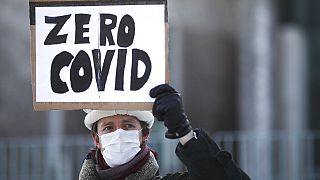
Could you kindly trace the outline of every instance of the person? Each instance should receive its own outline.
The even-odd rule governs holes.
[[[114,110],[115,111],[97,110],[86,110],[87,114],[84,120],[84,124],[91,132],[92,138],[96,147],[88,153],[83,163],[79,176],[79,180],[104,180],[108,179],[143,180],[155,179],[172,180],[247,180],[251,178],[235,164],[230,153],[222,150],[219,147],[207,134],[203,129],[192,129],[191,125],[185,113],[183,106],[181,97],[175,89],[167,84],[163,84],[150,89],[150,96],[155,99],[152,112],[144,111]],[[180,139],[176,149],[176,154],[188,170],[184,172],[178,172],[161,176],[159,174],[159,167],[157,161],[157,153],[148,147],[147,140],[154,121],[154,117],[163,122],[167,129],[164,136],[169,139]]]

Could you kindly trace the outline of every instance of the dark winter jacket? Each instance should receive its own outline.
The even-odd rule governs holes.
[[[158,176],[153,168],[158,166],[153,163],[156,163],[154,156],[150,156],[149,161],[142,168],[125,179],[128,180],[140,179],[138,180],[149,179],[176,180],[250,180],[249,176],[236,166],[231,156],[228,152],[220,150],[217,144],[201,129],[196,129],[198,130],[193,130],[196,132],[196,136],[190,140],[184,145],[178,144],[176,149],[176,153],[179,158],[187,168],[188,172],[180,172],[166,175],[162,177]],[[93,160],[89,158],[84,161],[82,169],[79,176],[79,180],[100,180],[98,173],[95,169],[95,165]],[[153,175],[150,175],[150,172],[153,172]]]

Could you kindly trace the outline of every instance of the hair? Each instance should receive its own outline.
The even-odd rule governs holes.
[[[96,123],[93,123],[91,130],[93,133],[97,134],[98,133],[97,130],[97,125],[98,121],[94,122]]]
[[[148,124],[146,122],[140,121],[139,121],[142,128],[142,136],[148,136],[150,132],[151,129],[148,128]]]

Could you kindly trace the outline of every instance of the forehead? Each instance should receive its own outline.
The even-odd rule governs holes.
[[[98,126],[100,125],[112,123],[119,123],[126,122],[135,123],[139,124],[139,120],[136,117],[127,115],[115,115],[113,116],[105,117],[99,120],[98,122]]]

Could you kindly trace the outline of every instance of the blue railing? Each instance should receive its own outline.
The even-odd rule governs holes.
[[[276,132],[272,132],[267,134],[259,132],[226,132],[216,133],[213,137],[218,144],[224,149],[232,153],[236,162],[249,174],[252,179],[263,180],[316,180],[320,179],[320,132],[282,132]]]
[[[216,142],[224,149],[232,153],[235,161],[244,170],[254,179],[261,180],[285,180],[289,179],[314,180],[320,179],[320,132],[310,132],[298,134],[293,134],[282,132],[273,132],[267,135],[250,132],[226,132],[213,135]],[[78,175],[84,158],[90,148],[93,147],[92,141],[88,135],[80,135],[76,136],[65,136],[59,139],[43,137],[41,138],[4,138],[0,139],[0,180],[73,180],[78,179]],[[176,166],[171,167],[167,164],[173,161],[170,155],[174,156],[174,150],[176,142],[164,140],[158,137],[163,137],[163,134],[155,134],[150,141],[150,146],[158,150],[159,155],[160,167],[165,167],[168,169],[161,169],[162,174],[178,170]],[[268,163],[263,162],[264,157],[268,158]],[[268,176],[264,176],[265,172],[268,171]],[[181,163],[177,165],[182,169]],[[171,148],[171,150],[166,149]]]

